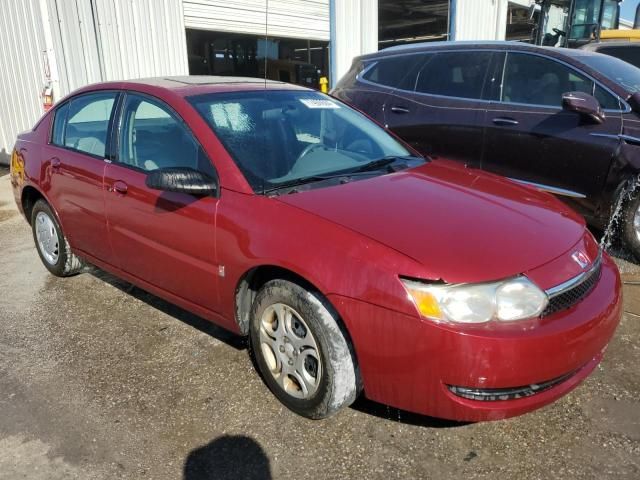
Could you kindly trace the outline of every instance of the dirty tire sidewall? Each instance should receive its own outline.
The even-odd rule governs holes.
[[[53,274],[60,277],[64,277],[76,274],[82,269],[82,261],[72,253],[68,243],[63,233],[57,218],[50,206],[43,200],[38,200],[33,207],[31,217],[32,234],[38,254],[44,266]],[[36,231],[36,217],[39,212],[43,212],[52,220],[58,239],[59,250],[57,262],[53,265],[46,260],[39,248]]]
[[[622,216],[622,224],[620,230],[621,238],[624,249],[625,248],[634,256],[637,261],[640,261],[640,242],[634,228],[634,219],[636,211],[640,208],[640,195],[637,194],[630,199],[624,202]]]
[[[266,384],[277,398],[291,410],[302,416],[313,419],[325,418],[354,402],[358,394],[360,382],[356,363],[352,348],[339,325],[337,317],[332,308],[320,294],[309,291],[295,283],[284,280],[274,280],[265,284],[257,295],[252,308],[250,331],[250,339],[257,366]],[[284,303],[298,312],[307,324],[318,345],[322,368],[322,373],[318,389],[313,396],[307,399],[298,399],[283,391],[271,373],[264,359],[260,345],[260,322],[264,311],[272,304]]]

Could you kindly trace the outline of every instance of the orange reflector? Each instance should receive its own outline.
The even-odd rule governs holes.
[[[435,297],[430,293],[418,290],[412,290],[410,292],[419,311],[423,316],[435,319],[439,319],[442,318],[442,313]]]

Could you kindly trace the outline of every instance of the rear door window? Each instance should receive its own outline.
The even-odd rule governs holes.
[[[116,91],[79,96],[70,102],[67,121],[64,130],[64,146],[88,154],[104,158],[106,153],[106,149],[110,120],[117,95]]]
[[[413,54],[379,59],[375,64],[365,71],[361,78],[370,82],[388,87],[406,90],[413,90],[415,81],[415,72],[418,66],[423,64],[432,54]]]
[[[483,88],[492,55],[492,52],[476,51],[467,51],[465,52],[442,52],[437,54],[423,66],[418,74],[415,87],[416,92],[427,94],[470,99],[481,99]]]

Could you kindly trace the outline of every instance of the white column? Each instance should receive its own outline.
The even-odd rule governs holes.
[[[331,87],[349,70],[354,57],[368,53],[378,51],[378,0],[330,0],[330,30],[331,40],[330,47]]]
[[[47,4],[47,0],[40,0],[39,3],[41,17],[42,21],[45,49],[42,53],[43,57],[43,62],[46,61],[48,65],[49,73],[49,80],[53,89],[54,101],[60,100],[67,92],[62,92],[60,88],[58,69],[54,47],[54,42],[51,28],[51,24]]]

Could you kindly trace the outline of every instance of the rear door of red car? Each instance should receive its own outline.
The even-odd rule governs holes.
[[[167,167],[188,167],[197,169],[215,177],[213,166],[185,123],[168,105],[156,98],[136,93],[127,93],[121,106],[120,123],[116,161],[106,166],[105,176],[107,220],[117,265],[120,269],[158,288],[192,304],[213,311],[217,310],[217,280],[218,270],[215,264],[215,216],[218,199],[212,196],[198,197],[182,193],[153,190],[144,185],[148,172]]]
[[[105,158],[109,155],[107,141],[110,131],[110,120],[114,114],[116,101],[119,93],[110,91],[102,91],[77,96],[56,108],[50,142],[43,149],[43,157],[47,174],[43,187],[59,217],[68,240],[74,249],[88,254],[108,263],[113,260],[107,233],[104,203],[103,176],[106,163]]]
[[[621,104],[616,96],[570,65],[542,55],[522,52],[508,52],[503,62],[502,83],[496,85],[494,100],[489,104],[485,118],[485,144],[482,168],[506,176],[539,184],[561,195],[584,213],[592,211],[606,180],[614,154],[619,144],[622,117]],[[595,95],[605,109],[607,119],[600,124],[573,112],[562,110],[562,93],[577,91]]]
[[[423,60],[419,69],[412,74],[410,82],[405,82],[405,87],[396,89],[390,94],[385,106],[385,123],[394,132],[423,154],[435,156],[444,156],[449,159],[456,160],[479,167],[483,140],[483,131],[482,124],[486,103],[482,100],[484,87],[491,79],[489,73],[494,52],[485,50],[446,51],[422,53]]]

